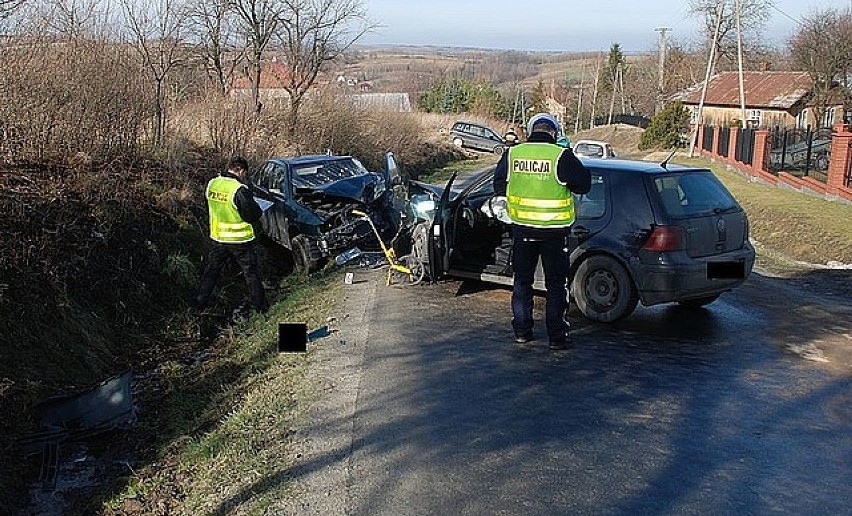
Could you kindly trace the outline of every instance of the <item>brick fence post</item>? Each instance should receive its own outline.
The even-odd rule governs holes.
[[[834,131],[832,135],[831,154],[827,177],[827,185],[830,190],[842,187],[852,188],[852,184],[847,184],[847,175],[852,163],[852,135],[847,124],[840,123],[834,126]]]
[[[706,152],[703,147],[703,142],[705,130],[705,124],[699,124],[697,130],[697,134],[696,139],[697,137],[696,146],[699,151],[699,156],[705,156]]]
[[[736,156],[738,137],[740,130],[739,126],[735,126],[730,128],[729,142],[728,153],[728,161],[732,164],[737,164]]]
[[[752,167],[757,176],[761,172],[769,173],[768,159],[770,152],[770,130],[758,130],[755,132],[754,151],[752,162]]]

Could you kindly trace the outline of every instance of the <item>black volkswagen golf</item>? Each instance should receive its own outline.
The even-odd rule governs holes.
[[[578,217],[571,231],[571,295],[582,313],[590,319],[602,322],[614,322],[631,314],[640,300],[646,306],[673,302],[692,307],[704,306],[745,281],[751,272],[756,253],[749,241],[749,225],[746,213],[710,170],[638,161],[581,159],[592,175],[592,188],[588,194],[577,196]],[[438,278],[445,275],[476,279],[508,285],[512,285],[511,234],[510,227],[493,216],[489,206],[494,196],[492,181],[494,170],[490,168],[473,178],[461,192],[452,188],[454,177],[444,189],[413,185],[412,211],[429,212],[432,216],[415,227],[412,235],[414,250],[428,265],[431,278]],[[543,273],[539,264],[535,286],[543,291]]]

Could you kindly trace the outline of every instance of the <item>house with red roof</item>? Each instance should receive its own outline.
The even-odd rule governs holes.
[[[816,115],[818,111],[813,103],[813,81],[807,72],[769,71],[749,71],[743,73],[744,92],[746,111],[746,126],[762,128],[783,127],[830,127],[835,123],[843,120],[844,112],[841,103],[829,105],[818,121]],[[738,72],[722,72],[712,77],[708,84],[700,123],[718,126],[733,125],[742,118]],[[699,105],[703,85],[703,81],[673,96],[671,100],[679,100],[692,111],[692,124],[697,123]]]

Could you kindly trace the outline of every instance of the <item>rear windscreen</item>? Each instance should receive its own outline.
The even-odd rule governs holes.
[[[706,215],[738,208],[736,201],[727,190],[710,171],[691,171],[654,178],[654,183],[657,192],[667,213],[672,217]]]

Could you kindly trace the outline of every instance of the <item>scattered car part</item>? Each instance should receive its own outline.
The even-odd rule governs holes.
[[[51,489],[56,483],[56,476],[58,472],[59,446],[63,442],[81,440],[111,430],[129,428],[136,420],[136,413],[133,403],[131,387],[132,372],[128,372],[109,379],[79,394],[72,396],[62,396],[51,398],[37,405],[34,409],[38,415],[45,431],[27,435],[18,440],[18,444],[27,455],[41,453],[40,481],[45,489]]]

